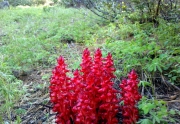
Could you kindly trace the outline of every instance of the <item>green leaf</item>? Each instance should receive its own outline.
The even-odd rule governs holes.
[[[175,120],[173,118],[169,118],[170,122],[175,123]]]
[[[155,115],[154,117],[156,121],[156,122],[160,123],[160,119]]]
[[[168,112],[172,115],[175,115],[175,110],[172,110],[172,109]]]
[[[144,106],[142,108],[144,112],[144,114],[150,113],[149,112],[150,110],[156,107],[154,104],[148,103],[146,104],[144,104]]]
[[[0,116],[0,122],[3,122],[3,119],[1,115]]]
[[[177,114],[180,115],[180,111],[177,111]]]
[[[150,83],[146,81],[139,81],[141,82],[137,85],[139,86],[143,86],[143,87],[147,86],[151,86],[151,83]]]
[[[15,113],[19,115],[19,114],[23,114],[26,113],[26,110],[21,108],[18,109],[17,110],[16,108]]]
[[[153,124],[151,120],[147,119],[142,119],[138,122],[140,122],[140,124]]]
[[[162,70],[160,66],[158,65],[157,64],[157,68],[162,74]]]

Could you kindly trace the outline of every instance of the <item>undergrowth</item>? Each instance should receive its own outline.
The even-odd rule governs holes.
[[[29,72],[35,69],[39,69],[43,68],[50,67],[54,64],[54,60],[59,56],[59,52],[63,51],[67,56],[71,55],[67,49],[69,49],[67,43],[84,43],[86,39],[90,39],[93,32],[97,27],[95,25],[95,21],[91,18],[94,17],[88,10],[82,9],[65,8],[57,6],[59,7],[17,7],[15,8],[11,7],[11,9],[0,10],[0,26],[0,60],[0,94],[1,98],[0,103],[0,124],[6,114],[10,120],[13,106],[20,98],[21,95],[26,91],[23,86],[22,81],[18,80],[17,79],[21,72]],[[71,59],[70,62],[77,62],[77,57],[75,60]],[[64,52],[67,50],[67,53]]]
[[[180,38],[179,31],[180,33],[179,27],[179,23],[168,23],[160,19],[160,24],[158,28],[154,28],[152,23],[139,24],[138,22],[132,23],[127,21],[123,21],[123,16],[118,22],[109,24],[109,25],[102,27],[102,29],[98,31],[96,35],[93,35],[93,41],[89,42],[89,46],[94,44],[103,48],[105,53],[110,51],[114,56],[116,68],[117,69],[116,73],[119,78],[125,76],[132,68],[136,68],[140,73],[144,73],[150,80],[155,77],[163,76],[168,81],[174,84],[179,85],[180,79],[179,75],[180,71],[179,44],[180,46],[179,39]],[[97,43],[101,40],[101,44]]]
[[[127,20],[125,15],[119,16],[119,20],[109,24],[97,21],[97,17],[87,10],[82,8],[80,9],[58,7],[28,7],[20,8],[18,7],[7,10],[0,10],[0,59],[0,99],[0,122],[2,122],[4,114],[10,115],[12,107],[18,100],[24,91],[22,81],[17,80],[12,71],[26,71],[34,69],[38,69],[46,67],[50,67],[55,64],[55,60],[60,54],[64,54],[66,60],[67,58],[68,65],[73,69],[79,68],[80,56],[74,54],[75,51],[80,49],[74,49],[76,43],[88,46],[91,52],[95,49],[101,47],[103,56],[110,52],[112,53],[116,69],[115,75],[119,78],[124,77],[133,68],[137,70],[140,75],[141,85],[140,87],[149,87],[153,88],[154,83],[157,83],[155,79],[159,79],[175,85],[180,85],[180,59],[179,55],[180,23],[168,23],[162,20],[159,20],[159,26],[155,28],[152,23],[147,23],[139,24],[139,22],[132,22]],[[138,122],[141,123],[164,123],[164,119],[172,123],[174,119],[167,117],[176,113],[176,111],[167,111],[167,107],[165,103],[157,100],[154,97],[154,90],[152,93],[152,97],[150,98],[144,96],[142,100],[139,104],[140,111],[144,118]],[[138,16],[134,14],[129,16]],[[23,91],[19,91],[20,87]],[[163,117],[161,113],[165,113]]]
[[[4,59],[8,64],[14,68],[25,68],[35,66],[46,65],[43,63],[52,63],[52,60],[57,57],[51,58],[57,51],[56,49],[63,47],[62,43],[70,43],[72,42],[81,43],[85,42],[85,40],[90,38],[92,33],[95,28],[94,23],[89,17],[91,14],[87,10],[81,9],[67,9],[59,7],[50,7],[48,11],[44,11],[42,7],[18,8],[19,7],[8,10],[1,10],[0,17],[1,15],[0,25],[1,23],[1,34],[2,32],[1,41],[2,46],[0,50],[2,54],[6,55]]]

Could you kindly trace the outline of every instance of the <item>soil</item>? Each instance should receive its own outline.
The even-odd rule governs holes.
[[[49,88],[48,90],[49,83],[49,79],[43,79],[44,75],[50,75],[52,70],[52,68],[43,68],[40,70],[34,70],[28,75],[22,76],[18,79],[20,79],[23,81],[24,85],[27,89],[26,94],[24,94],[23,98],[19,101],[17,105],[15,105],[14,109],[16,112],[13,113],[11,117],[12,117],[12,121],[17,119],[17,111],[19,111],[21,120],[22,120],[21,124],[52,124],[54,123],[55,115],[56,114],[51,111],[52,106],[50,102],[49,101]]]

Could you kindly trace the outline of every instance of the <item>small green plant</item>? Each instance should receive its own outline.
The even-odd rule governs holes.
[[[4,68],[9,69],[8,68],[5,64],[5,63],[0,62],[0,67],[4,67],[2,68],[0,68],[0,104],[1,102],[0,111],[0,122],[2,122],[3,118],[6,115],[10,120],[11,118],[11,114],[12,110],[11,112],[13,106],[24,92],[25,91],[21,90],[19,90],[21,86],[21,89],[22,89],[22,82],[18,80],[14,79],[16,78],[12,76],[7,70],[3,70]]]
[[[175,123],[175,121],[172,117],[175,113],[175,111],[173,110],[168,111],[167,106],[165,101],[153,99],[148,99],[148,98],[144,96],[139,103],[138,107],[140,111],[140,115],[142,116],[138,123],[143,124],[168,124],[168,122],[172,122]]]
[[[173,31],[178,30],[175,26],[176,25],[170,24],[170,26],[164,25],[162,21],[162,23],[158,28],[154,29],[152,29],[152,24],[146,24],[141,25],[137,23],[135,24],[128,24],[127,28],[125,24],[119,24],[119,29],[115,28],[113,28],[110,24],[109,28],[112,32],[116,32],[107,36],[105,36],[107,40],[106,42],[105,49],[113,53],[115,60],[115,65],[118,71],[122,73],[117,73],[119,77],[124,76],[131,68],[135,68],[141,72],[141,73],[145,73],[151,77],[157,77],[158,75],[162,75],[168,78],[169,81],[176,84],[179,84],[179,66],[180,64],[178,54],[179,56],[179,52],[176,46],[179,44],[177,37],[180,37]],[[172,33],[166,33],[166,37],[165,34],[166,30],[167,30]],[[117,37],[118,34],[121,34],[120,37]],[[130,36],[126,34],[128,34],[129,31]],[[107,34],[106,30],[105,31]]]

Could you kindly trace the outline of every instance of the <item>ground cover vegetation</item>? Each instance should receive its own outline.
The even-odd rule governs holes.
[[[180,10],[179,12],[180,4],[178,0],[174,0],[156,1],[152,0],[148,1],[142,0],[143,1],[135,0],[121,1],[113,0],[109,1],[81,0],[82,1],[71,0],[53,1],[57,3],[52,6],[37,6],[37,1],[30,2],[31,4],[20,3],[26,1],[9,1],[10,5],[10,9],[1,9],[0,12],[0,95],[0,122],[5,123],[36,123],[37,120],[46,123],[53,123],[47,119],[55,116],[48,112],[44,112],[43,118],[29,117],[26,115],[40,111],[44,111],[43,107],[51,109],[52,105],[49,101],[48,89],[49,85],[49,79],[51,75],[51,71],[54,66],[59,55],[63,55],[66,63],[68,64],[68,70],[74,72],[75,77],[71,79],[78,83],[76,78],[80,78],[79,72],[74,70],[82,68],[81,59],[82,52],[84,48],[88,47],[90,52],[94,53],[95,49],[100,48],[102,52],[102,57],[106,57],[110,52],[114,61],[114,66],[116,70],[114,74],[116,78],[112,80],[114,83],[113,87],[121,92],[121,97],[126,90],[121,86],[127,82],[123,78],[133,69],[137,71],[139,82],[139,91],[142,97],[138,104],[139,120],[137,123],[147,124],[166,123],[180,123],[180,75],[180,59],[179,55],[180,51]],[[122,115],[123,110],[116,116],[120,123],[128,123],[128,119],[124,117],[124,122]],[[124,111],[129,108],[125,104],[127,99],[122,98],[120,104],[124,106]],[[43,106],[37,110],[31,109],[38,106]],[[77,110],[72,110],[76,113],[80,113],[77,106]],[[24,7],[16,5],[33,5]],[[107,122],[101,118],[101,122]],[[35,99],[44,98],[40,101]],[[94,91],[95,93],[96,89],[88,89]],[[79,103],[84,104],[81,100]],[[96,101],[94,98],[91,99]]]

